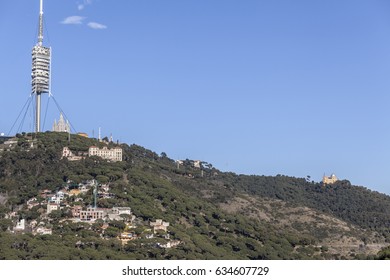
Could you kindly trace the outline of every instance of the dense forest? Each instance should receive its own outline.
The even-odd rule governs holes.
[[[252,176],[221,172],[209,163],[203,162],[197,168],[189,158],[179,164],[163,153],[159,155],[138,145],[106,143],[76,135],[70,137],[65,133],[46,132],[35,135],[27,134],[17,134],[17,144],[11,149],[0,152],[0,259],[342,259],[385,259],[390,257],[390,232],[390,197],[358,186],[353,186],[347,181],[340,181],[328,186],[302,178],[283,176]],[[67,211],[58,211],[50,214],[49,220],[53,235],[34,235],[30,233],[14,233],[10,230],[20,217],[29,221],[39,220],[44,209],[39,206],[28,209],[25,202],[38,196],[42,190],[56,191],[70,184],[78,184],[93,179],[110,186],[113,197],[97,200],[98,207],[107,208],[115,206],[130,207],[140,226],[135,230],[141,237],[144,223],[161,218],[170,223],[169,232],[171,238],[182,241],[176,248],[161,248],[156,246],[156,240],[137,239],[124,244],[117,238],[124,226],[123,222],[108,222],[108,228],[103,231],[99,220],[92,223],[67,221]],[[75,161],[60,158],[64,146],[81,154],[86,152],[91,145],[112,147],[119,146],[123,149],[123,162],[110,162],[95,156]],[[332,242],[340,240],[352,240],[357,247],[344,252],[338,251]],[[93,203],[93,195],[91,191],[82,195],[82,206],[87,207]],[[303,220],[293,217],[309,215],[315,218]],[[16,217],[10,219],[9,212],[16,212]],[[374,251],[366,249],[375,245],[378,250]],[[245,203],[235,208],[238,202]]]

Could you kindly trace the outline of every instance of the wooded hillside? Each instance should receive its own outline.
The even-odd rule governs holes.
[[[46,132],[34,135],[18,135],[18,143],[12,150],[0,152],[0,258],[5,259],[327,259],[350,258],[387,258],[386,250],[378,251],[390,243],[390,197],[361,187],[353,186],[347,181],[340,181],[332,185],[325,185],[302,178],[283,176],[249,176],[222,172],[205,162],[196,168],[190,159],[179,165],[164,153],[159,155],[138,145],[121,144],[123,155],[123,162],[109,162],[98,157],[90,157],[77,161],[61,159],[62,147],[67,146],[73,151],[86,152],[91,145],[118,146],[114,143],[102,144],[93,139],[72,135],[69,143],[68,134]],[[18,219],[23,218],[29,221],[41,219],[42,207],[26,208],[26,201],[37,196],[43,190],[56,191],[70,184],[78,184],[92,179],[110,185],[113,197],[97,200],[98,207],[107,208],[115,206],[131,207],[140,224],[161,218],[170,223],[169,230],[170,237],[181,242],[179,246],[169,249],[156,247],[156,241],[135,240],[123,245],[116,236],[124,228],[123,223],[108,223],[112,234],[108,235],[101,232],[99,224],[66,222],[67,213],[59,211],[57,219],[53,215],[49,218],[53,234],[49,236],[36,236],[29,233],[16,234],[9,231]],[[93,191],[82,195],[82,206],[87,207],[93,204]],[[13,219],[6,215],[13,211],[17,214]],[[336,242],[345,242],[342,246]],[[347,250],[339,249],[346,246]]]

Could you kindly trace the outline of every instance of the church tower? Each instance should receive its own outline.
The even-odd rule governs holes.
[[[70,131],[70,125],[68,121],[66,119],[66,122],[61,112],[60,117],[58,123],[55,119],[52,130],[54,132],[65,132],[69,133]]]

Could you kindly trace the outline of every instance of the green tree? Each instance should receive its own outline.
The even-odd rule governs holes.
[[[62,215],[63,214],[61,210],[54,210],[50,212],[48,216],[56,222],[57,222],[61,219]]]
[[[11,220],[7,219],[0,219],[0,230],[2,231],[6,231],[7,229],[11,229],[13,224],[13,222]]]
[[[102,234],[106,237],[110,238],[114,238],[118,236],[119,236],[120,231],[119,230],[119,229],[115,227],[109,226],[108,228],[104,230],[104,234]]]

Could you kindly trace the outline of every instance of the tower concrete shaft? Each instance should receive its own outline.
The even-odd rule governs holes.
[[[35,132],[37,133],[42,131],[40,131],[41,125],[40,126],[41,121],[40,119],[41,117],[41,95],[42,94],[38,93],[36,95],[36,117]]]

